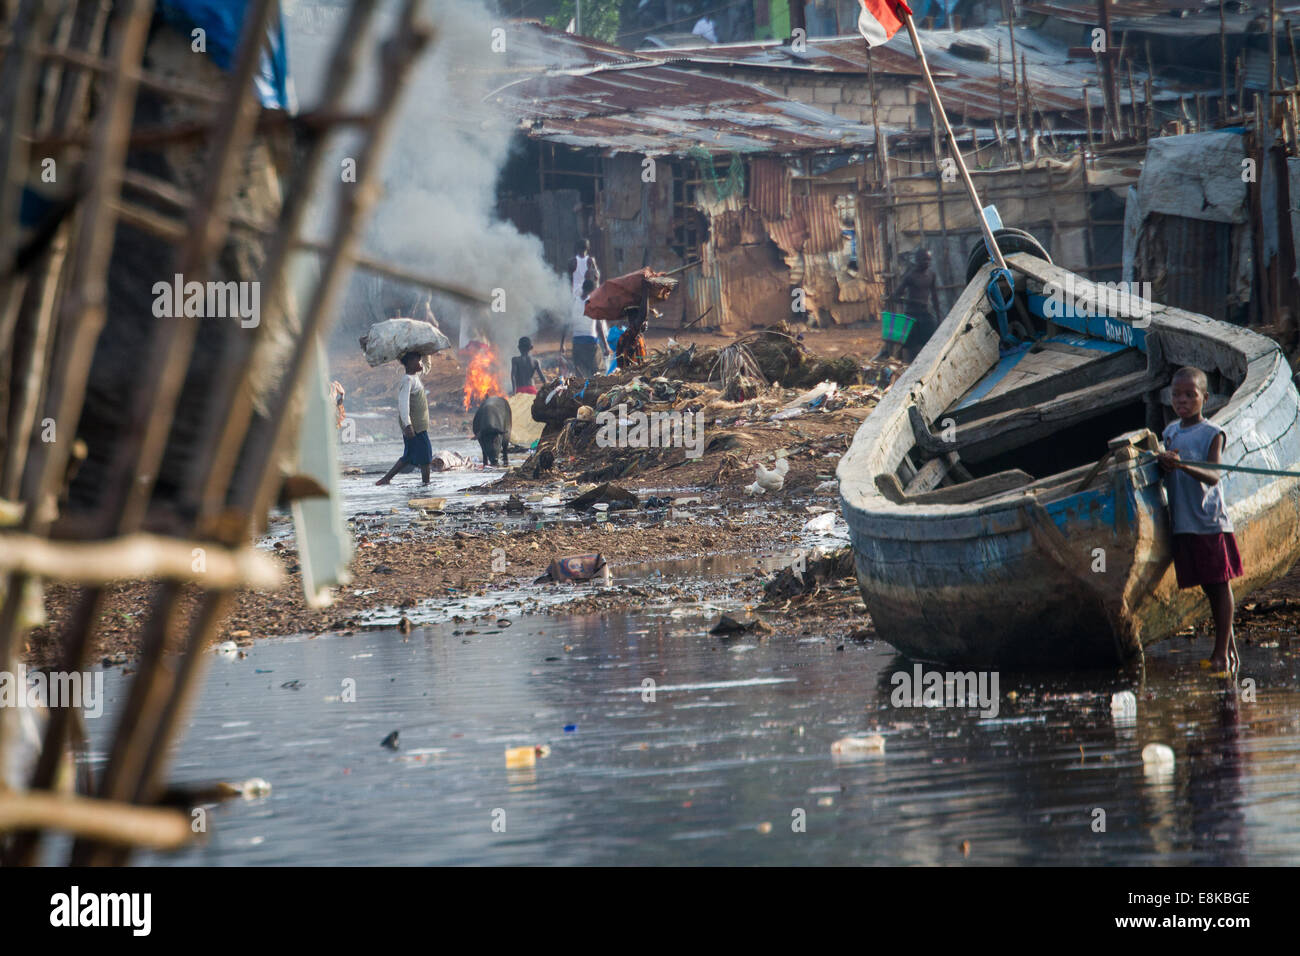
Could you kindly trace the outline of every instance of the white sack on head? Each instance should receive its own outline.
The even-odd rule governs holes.
[[[393,361],[399,361],[403,355],[413,351],[425,356],[451,347],[450,341],[434,326],[428,322],[407,318],[394,318],[377,323],[371,327],[367,335],[360,340],[369,366],[374,367]]]

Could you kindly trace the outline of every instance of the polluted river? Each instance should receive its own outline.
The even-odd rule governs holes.
[[[565,613],[552,584],[427,602],[405,612],[414,626],[397,628],[400,612],[379,606],[363,629],[257,640],[237,653],[213,652],[186,729],[176,746],[170,779],[181,785],[262,778],[241,797],[203,805],[204,844],[181,853],[139,855],[149,865],[606,864],[1238,864],[1294,862],[1300,851],[1300,671],[1295,645],[1285,639],[1244,645],[1239,685],[1209,677],[1199,665],[1202,644],[1168,641],[1126,672],[987,674],[977,693],[926,697],[918,679],[939,667],[905,659],[884,642],[813,633],[793,639],[708,633],[720,614],[740,609],[727,596],[732,581],[782,561],[774,552],[619,565],[589,590],[636,581],[710,585],[708,601],[661,600],[597,613]],[[344,514],[384,513],[415,495],[443,495],[467,502],[505,497],[471,490],[493,476],[482,471],[436,473],[428,490],[409,474],[385,488],[373,484],[401,446],[380,442],[342,446]],[[101,769],[127,686],[127,667],[106,667],[104,716],[88,722],[90,765]],[[476,452],[463,436],[436,446]]]

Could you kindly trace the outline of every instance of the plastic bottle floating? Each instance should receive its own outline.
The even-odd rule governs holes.
[[[1167,745],[1158,743],[1152,743],[1143,748],[1142,755],[1144,766],[1148,768],[1163,770],[1172,770],[1175,764],[1175,755],[1172,749]]]
[[[1130,691],[1121,691],[1113,694],[1111,699],[1110,706],[1111,713],[1116,717],[1136,718],[1137,704],[1136,696]]]

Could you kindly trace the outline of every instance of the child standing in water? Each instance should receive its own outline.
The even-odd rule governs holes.
[[[1220,470],[1189,465],[1182,460],[1220,463],[1225,444],[1224,431],[1201,414],[1208,391],[1208,379],[1202,370],[1185,366],[1175,374],[1172,384],[1172,405],[1180,420],[1169,425],[1163,435],[1165,450],[1157,456],[1165,475],[1172,526],[1172,550],[1178,586],[1183,589],[1201,586],[1210,604],[1216,629],[1216,642],[1210,660],[1212,670],[1235,672],[1240,663],[1233,630],[1234,601],[1229,581],[1244,574],[1232,526],[1225,504]]]
[[[423,484],[427,486],[430,482],[430,467],[432,459],[432,447],[428,436],[429,416],[427,397],[424,386],[419,377],[422,367],[422,358],[418,352],[408,352],[401,358],[406,374],[399,388],[397,398],[397,410],[404,440],[404,453],[384,477],[377,481],[376,485],[387,485],[400,470],[417,465],[421,468]]]

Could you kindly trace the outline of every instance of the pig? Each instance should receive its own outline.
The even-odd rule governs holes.
[[[480,445],[484,464],[497,465],[499,456],[501,465],[508,467],[508,448],[512,422],[511,407],[505,398],[493,396],[485,399],[475,414],[472,425],[473,435]]]

